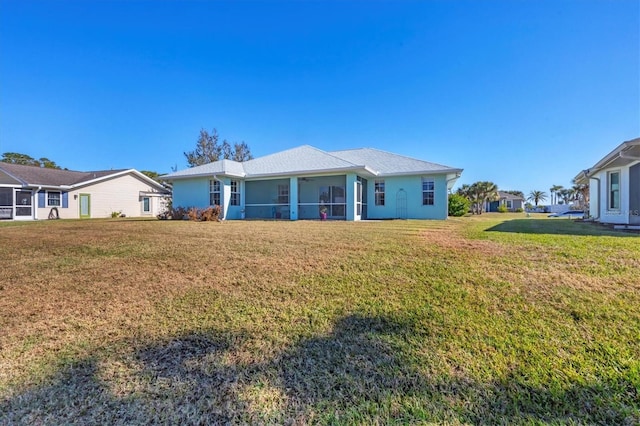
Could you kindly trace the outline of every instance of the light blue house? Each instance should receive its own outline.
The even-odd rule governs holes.
[[[321,211],[325,211],[329,219],[349,220],[402,218],[407,219],[446,219],[448,212],[448,193],[463,170],[369,148],[327,152],[310,146],[302,146],[240,163],[229,160],[223,160],[175,172],[161,177],[173,185],[173,207],[202,207],[221,205],[224,219],[318,219]]]

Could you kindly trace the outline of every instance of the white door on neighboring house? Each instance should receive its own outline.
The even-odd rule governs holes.
[[[24,220],[33,219],[33,195],[32,191],[22,190],[17,190],[15,194],[15,213],[14,220]]]

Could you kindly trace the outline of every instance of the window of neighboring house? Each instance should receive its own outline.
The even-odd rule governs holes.
[[[55,191],[47,191],[47,205],[50,206],[57,206],[57,207],[61,206],[61,192]]]
[[[375,205],[380,206],[384,206],[385,204],[385,184],[384,180],[375,180],[374,184],[375,204]]]
[[[608,181],[608,190],[609,194],[608,207],[611,210],[620,210],[620,172],[609,172]]]
[[[512,200],[506,200],[506,205],[507,209],[512,209]]]
[[[143,213],[150,213],[151,211],[151,207],[150,198],[148,197],[143,197],[142,201],[143,205]]]
[[[213,206],[220,206],[221,204],[221,189],[220,182],[216,180],[210,180],[210,205]]]
[[[230,205],[233,206],[239,206],[240,204],[240,185],[239,181],[232,180],[230,183],[231,191]]]
[[[422,178],[422,186],[423,200],[422,205],[434,205],[435,183],[433,179]]]
[[[278,185],[277,189],[278,193],[277,202],[279,204],[288,204],[289,202],[289,185],[284,184],[286,185]]]

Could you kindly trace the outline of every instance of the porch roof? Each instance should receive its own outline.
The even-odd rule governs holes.
[[[581,171],[574,179],[578,183],[588,183],[589,178],[593,176],[600,171],[607,168],[616,167],[624,167],[636,161],[640,161],[640,137],[632,140],[626,141],[621,144],[595,164],[592,168]]]

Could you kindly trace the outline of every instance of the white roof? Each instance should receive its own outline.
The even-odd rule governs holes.
[[[392,153],[370,148],[355,149],[329,152],[331,154],[356,164],[364,164],[376,171],[377,176],[428,173],[443,172],[447,173],[454,172],[461,172],[461,169],[456,169],[446,166]]]
[[[163,176],[167,180],[201,176],[222,175],[239,177],[254,178],[283,175],[299,175],[319,173],[344,172],[351,170],[356,170],[364,174],[372,176],[387,176],[417,174],[450,173],[459,173],[463,170],[370,148],[326,152],[311,146],[305,145],[276,153],[240,163],[230,160],[223,160],[183,170]]]

